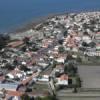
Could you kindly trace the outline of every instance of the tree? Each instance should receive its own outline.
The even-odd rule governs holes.
[[[82,46],[87,47],[89,46],[86,42],[82,42]]]
[[[5,68],[7,68],[9,70],[14,70],[15,66],[14,66],[9,63],[8,62],[5,66]]]
[[[16,59],[14,59],[13,63],[15,66],[18,65],[18,60]]]
[[[90,44],[89,42],[89,47],[93,47],[92,48],[96,46],[96,43],[95,42],[91,42]]]
[[[71,53],[68,53],[66,58],[65,62],[67,62],[71,60],[73,60],[73,58]]]
[[[57,72],[55,72],[55,77],[60,77],[61,73]]]
[[[27,48],[25,47],[27,46],[24,46],[20,49],[24,52],[25,52]]]
[[[31,97],[30,100],[35,100],[35,98],[33,97]]]
[[[79,76],[77,76],[76,79],[76,85],[77,87],[81,87],[81,84],[82,82]]]
[[[86,23],[83,24],[83,29],[87,29],[88,28],[88,24]]]
[[[23,40],[23,41],[25,44],[29,44],[29,40],[31,40],[27,37],[26,36]]]
[[[96,23],[96,19],[94,18],[90,20],[91,25],[95,25]]]
[[[42,99],[43,100],[57,100],[55,96],[47,96]]]
[[[0,49],[4,48],[9,40],[10,40],[10,36],[7,34],[0,34]]]
[[[25,93],[21,96],[21,100],[30,100],[30,98],[27,93]]]
[[[77,93],[77,87],[75,85],[74,88],[73,93]]]
[[[0,49],[4,48],[6,44],[6,42],[1,36],[0,38]]]
[[[36,99],[34,100],[42,100],[42,98],[40,97],[36,97]]]
[[[65,50],[66,49],[62,46],[61,46],[58,48],[59,52],[59,53],[63,53]]]
[[[82,61],[82,59],[79,55],[76,59],[77,62],[81,63]]]
[[[67,36],[68,32],[67,30],[62,34],[65,36]]]
[[[72,63],[67,63],[69,64],[65,64],[64,67],[64,73],[69,74],[69,76],[74,76],[77,72],[77,67]]]
[[[36,51],[40,49],[35,45],[34,45],[31,50],[35,52]]]
[[[29,67],[28,69],[27,66],[23,65],[21,65],[20,68],[20,70],[22,70],[26,72],[26,71],[30,71]]]
[[[58,42],[61,46],[63,43],[63,39],[59,39],[61,40],[58,40]]]
[[[36,100],[57,100],[56,96],[47,96],[45,97],[37,97]]]
[[[64,68],[64,73],[66,73],[67,75],[68,71],[68,64],[65,63]]]
[[[57,63],[54,59],[52,66],[52,68],[55,68],[57,64]]]

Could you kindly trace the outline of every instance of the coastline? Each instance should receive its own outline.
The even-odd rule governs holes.
[[[42,23],[49,18],[51,18],[55,16],[56,16],[56,14],[50,15],[52,14],[45,16],[43,16],[38,18],[34,18],[34,19],[28,22],[27,22],[13,30],[13,31],[8,32],[11,33],[15,33],[24,32],[30,29],[34,29],[35,26],[41,23]]]
[[[41,16],[37,18],[34,18],[31,21],[29,21],[23,24],[24,24],[12,30],[10,32],[7,33],[19,33],[19,32],[24,32],[28,30],[31,29],[31,28],[34,29],[35,26],[39,24],[42,23],[47,20],[47,19],[55,17],[55,16],[59,16],[60,15],[70,14],[71,12],[70,13],[67,13],[67,12],[62,12],[62,13],[54,13],[54,14],[52,13],[52,14],[44,15],[44,16]],[[72,13],[73,13],[73,12]]]
[[[66,12],[54,13],[42,16],[41,16],[37,18],[33,18],[32,20],[22,24],[23,25],[21,25],[17,27],[16,27],[8,32],[7,31],[8,34],[13,33],[14,34],[24,32],[30,29],[34,29],[35,26],[39,24],[44,22],[45,21],[50,18],[52,18],[56,16],[62,16],[60,15],[64,16],[63,15],[74,13],[77,14],[81,13],[79,14],[83,13],[94,12],[100,12],[100,10],[95,10],[97,11],[93,10],[88,10],[86,11],[79,11],[73,12],[75,11],[71,12]]]

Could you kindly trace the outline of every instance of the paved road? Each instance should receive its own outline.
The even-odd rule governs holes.
[[[58,95],[57,99],[58,97],[58,100],[100,100],[100,93],[91,93],[93,92],[89,93],[88,92],[80,93],[68,93],[64,91],[61,93],[56,94]]]
[[[83,82],[82,81],[83,88],[100,88],[100,66],[78,66],[78,69],[80,76],[81,77]]]
[[[62,98],[57,98],[60,100],[100,100],[100,97],[60,97]]]

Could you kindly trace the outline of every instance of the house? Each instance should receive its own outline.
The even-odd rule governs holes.
[[[57,82],[56,85],[61,85],[68,86],[68,75],[66,74],[62,74],[61,76],[57,78]]]
[[[44,75],[41,77],[37,78],[37,81],[42,82],[48,82],[49,80],[49,76],[45,75]]]
[[[54,57],[52,55],[48,58],[53,59]]]
[[[2,100],[3,99],[5,95],[2,91],[1,89],[0,92],[0,100]]]
[[[17,78],[21,79],[26,76],[26,73],[24,71],[20,71],[18,68],[14,68],[16,69],[12,71],[5,76],[9,76],[7,77],[11,79],[16,79]],[[27,72],[28,72],[28,71],[27,70]]]
[[[55,50],[59,51],[58,50],[59,46],[55,46],[54,49]]]
[[[100,56],[100,52],[84,52],[84,55],[91,56]]]
[[[11,79],[14,79],[14,75],[10,73],[9,73],[5,76]]]
[[[41,74],[37,79],[37,81],[42,82],[48,82],[49,80],[49,76],[50,78],[51,71],[46,71],[42,73]]]
[[[57,64],[55,70],[55,72],[63,73],[64,71],[64,65],[62,64]]]
[[[78,52],[78,48],[77,47],[73,47],[72,50],[74,52]]]
[[[2,83],[2,82],[5,78],[5,76],[0,76],[0,83]]]
[[[18,96],[11,96],[6,99],[8,100],[20,100],[22,99]],[[17,93],[17,92],[16,91],[16,93]]]
[[[65,61],[66,60],[62,57],[60,58],[55,59],[56,62],[57,60],[57,63],[64,63]]]
[[[81,41],[81,37],[77,36],[75,36],[75,42],[78,43]]]
[[[37,65],[41,67],[43,68],[41,69],[46,69],[44,68],[48,67],[49,64],[48,64],[44,62],[38,62],[38,64]]]
[[[99,41],[100,41],[100,32],[97,32],[95,35],[95,39]]]
[[[100,44],[97,44],[96,46],[96,50],[99,51],[100,51]]]
[[[50,78],[52,72],[52,68],[47,68],[47,69],[40,73],[40,75],[37,79],[38,81],[43,82],[48,82]]]
[[[50,45],[51,45],[53,41],[54,40],[49,38],[47,39],[42,40],[42,47],[46,48]]]
[[[76,47],[76,41],[75,36],[71,35],[68,35],[67,38],[65,38],[63,45],[71,48]]]
[[[92,39],[87,35],[85,35],[82,37],[82,41],[88,44],[92,42]]]
[[[74,54],[75,55],[72,55],[73,58],[77,58],[78,56]]]
[[[16,90],[18,86],[18,83],[0,83],[0,90],[4,89],[9,90],[17,91]]]

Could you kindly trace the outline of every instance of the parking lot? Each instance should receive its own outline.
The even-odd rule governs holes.
[[[82,87],[85,88],[100,88],[100,66],[78,66],[78,68],[79,74],[82,80]]]

